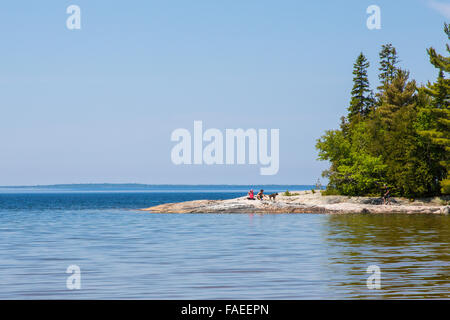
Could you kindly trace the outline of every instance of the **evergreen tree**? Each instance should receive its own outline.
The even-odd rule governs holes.
[[[394,76],[388,85],[387,83],[382,93],[381,91],[380,102],[381,104],[377,110],[381,116],[383,124],[386,124],[385,129],[389,130],[389,126],[393,121],[393,116],[396,111],[403,107],[413,104],[415,99],[414,95],[416,91],[416,85],[415,80],[408,82],[409,76],[409,72],[401,69],[397,69]]]
[[[373,99],[371,91],[369,86],[369,82],[367,74],[367,70],[370,65],[363,53],[361,52],[354,64],[353,73],[353,87],[351,93],[351,98],[350,105],[348,108],[348,118],[350,122],[354,121],[358,118],[366,116],[370,112],[373,103]]]
[[[450,57],[444,57],[441,55],[436,53],[435,49],[431,47],[431,48],[427,49],[430,58],[430,62],[437,68],[441,70],[443,70],[447,72],[450,72],[449,67],[450,69]],[[448,24],[444,22],[444,31],[447,35],[448,39],[450,39],[450,29]],[[450,45],[446,43],[447,52],[450,53]]]
[[[414,143],[415,136],[414,121],[416,117],[416,86],[415,81],[408,81],[409,76],[409,72],[399,69],[391,80],[385,87],[380,100],[381,104],[377,109],[374,119],[377,135],[371,138],[372,141],[377,139],[381,140],[377,143],[374,143],[371,147],[378,146],[379,149],[371,149],[371,153],[382,156],[383,163],[387,165],[386,176],[386,182],[392,186],[392,192],[395,194],[401,194],[410,196],[414,194],[415,183],[415,179],[412,180],[415,163],[410,163],[414,149],[415,141]]]
[[[422,110],[428,119],[428,124],[425,129],[419,132],[424,136],[430,138],[433,143],[441,147],[438,158],[440,158],[440,164],[446,169],[446,177],[441,182],[441,192],[445,194],[450,194],[450,163],[449,159],[450,149],[450,79],[446,79],[444,73],[450,73],[450,57],[445,57],[437,53],[433,47],[427,50],[430,58],[430,62],[439,70],[438,80],[433,84],[429,84],[422,89],[431,99],[431,103]],[[444,24],[444,30],[447,36],[450,40],[450,32],[448,24]],[[447,50],[450,54],[450,47],[447,43]]]
[[[319,151],[319,159],[330,161],[331,167],[323,173],[329,180],[326,193],[331,194],[356,195],[373,195],[381,193],[381,187],[385,182],[391,187],[392,193],[398,196],[418,197],[450,193],[450,160],[450,79],[446,79],[450,71],[450,57],[441,56],[432,48],[427,50],[432,64],[440,71],[436,82],[417,89],[415,80],[409,80],[409,72],[397,68],[398,58],[394,47],[389,44],[383,46],[380,54],[381,64],[379,77],[381,81],[375,109],[367,77],[368,62],[361,52],[354,65],[352,96],[347,116],[341,119],[340,129],[326,132],[317,142],[316,147]],[[450,27],[445,23],[445,32],[450,40]],[[450,54],[450,45],[446,49]]]
[[[382,84],[377,88],[382,91],[385,87],[391,83],[394,78],[397,69],[396,65],[397,65],[399,61],[395,47],[392,46],[392,44],[381,45],[383,46],[379,54],[380,60],[380,65],[379,72],[380,70],[379,78]]]

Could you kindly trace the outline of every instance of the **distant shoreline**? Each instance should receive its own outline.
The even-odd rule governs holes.
[[[232,187],[244,187],[255,186],[255,185],[263,187],[281,187],[285,188],[294,186],[308,188],[313,188],[315,185],[291,184],[153,184],[131,183],[84,183],[78,184],[61,184],[39,185],[27,185],[7,186],[9,185],[0,186],[0,188],[97,188],[105,187],[108,188],[127,187],[134,188],[132,187],[143,188],[166,187],[175,187],[179,188],[184,187],[219,187],[223,186]]]
[[[398,213],[411,214],[449,214],[450,208],[449,204],[442,204],[441,201],[449,201],[439,197],[434,198],[418,199],[412,202],[404,198],[392,198],[392,205],[383,205],[381,198],[371,197],[324,196],[318,191],[314,192],[310,191],[293,191],[294,196],[285,196],[280,194],[276,197],[276,201],[266,200],[247,200],[245,196],[233,199],[223,200],[198,200],[176,203],[168,203],[140,210],[152,213],[316,213],[339,214],[351,213],[372,214]]]

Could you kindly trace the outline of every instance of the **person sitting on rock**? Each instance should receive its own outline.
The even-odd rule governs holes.
[[[248,193],[248,195],[247,199],[250,200],[255,200],[254,196],[254,192],[252,188]]]
[[[257,199],[259,200],[263,200],[264,198],[264,191],[262,188],[257,195]]]

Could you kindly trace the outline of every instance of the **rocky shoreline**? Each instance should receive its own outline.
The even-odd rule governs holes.
[[[450,208],[448,204],[448,199],[439,198],[419,199],[412,202],[407,199],[401,198],[397,198],[391,199],[391,205],[383,205],[381,198],[366,197],[328,196],[322,196],[320,192],[304,191],[291,192],[296,195],[285,196],[281,194],[277,196],[276,201],[266,200],[247,200],[245,196],[239,198],[224,200],[199,200],[176,203],[168,203],[140,210],[152,213],[317,213],[340,214],[352,213],[377,214],[395,213],[414,214],[449,214]]]

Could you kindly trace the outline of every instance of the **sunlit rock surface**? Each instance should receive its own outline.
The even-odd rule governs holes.
[[[422,214],[449,214],[449,206],[443,203],[449,199],[435,198],[416,200],[412,202],[407,199],[401,198],[391,198],[391,205],[383,205],[382,198],[366,197],[322,196],[320,192],[304,191],[297,191],[295,196],[284,196],[280,193],[274,201],[266,199],[262,201],[258,200],[247,200],[245,196],[239,198],[224,200],[199,200],[176,203],[169,203],[147,208],[141,210],[153,213],[331,213],[335,214],[356,213],[391,213]]]

